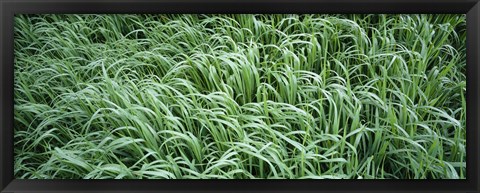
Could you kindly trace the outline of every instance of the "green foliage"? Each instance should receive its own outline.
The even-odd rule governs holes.
[[[17,15],[15,19],[15,178],[27,179],[244,179],[248,178],[307,179],[453,179],[466,178],[466,80],[465,15]]]

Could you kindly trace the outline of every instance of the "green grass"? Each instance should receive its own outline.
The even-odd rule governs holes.
[[[25,179],[244,179],[257,178],[280,179],[461,179],[466,177],[466,80],[465,15],[16,15],[15,20],[15,120],[14,127],[15,178]]]

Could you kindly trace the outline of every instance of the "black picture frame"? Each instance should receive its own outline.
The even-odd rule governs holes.
[[[141,193],[152,192],[223,192],[272,192],[391,192],[479,192],[480,172],[478,165],[480,158],[479,145],[480,135],[478,131],[480,118],[478,112],[479,107],[480,45],[480,0],[137,0],[100,1],[96,0],[0,0],[1,25],[0,78],[0,189],[2,193],[8,193],[63,192],[67,193],[86,192],[90,193],[105,192]],[[467,15],[467,150],[467,178],[463,180],[21,180],[13,178],[13,19],[14,15],[22,13],[38,14],[43,13],[193,13],[392,13],[396,14],[407,13],[459,13]]]

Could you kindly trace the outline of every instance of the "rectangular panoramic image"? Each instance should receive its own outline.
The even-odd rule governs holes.
[[[464,14],[218,14],[157,14],[153,15],[131,14],[17,14],[14,19],[14,177],[18,179],[352,179],[466,179],[466,18]]]

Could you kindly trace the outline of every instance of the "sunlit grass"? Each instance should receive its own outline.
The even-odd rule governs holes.
[[[466,99],[465,15],[18,15],[15,19],[15,178],[27,179],[237,179],[258,178],[281,179],[457,179],[466,177]]]

